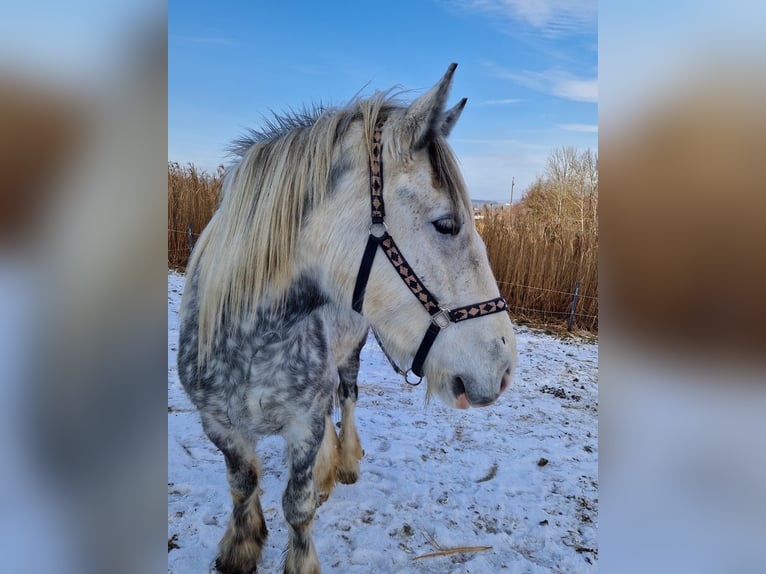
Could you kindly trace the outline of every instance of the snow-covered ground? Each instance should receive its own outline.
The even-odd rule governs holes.
[[[372,336],[362,352],[357,424],[364,452],[359,481],[353,485],[337,485],[329,500],[317,509],[313,536],[324,572],[372,574],[443,573],[588,573],[597,571],[598,452],[597,447],[598,345],[573,338],[564,340],[522,327],[516,329],[520,364],[511,386],[495,405],[484,409],[452,410],[435,399],[426,407],[423,388],[408,386],[394,373]],[[177,574],[208,573],[231,508],[223,457],[204,435],[198,416],[179,383],[176,370],[177,316],[185,277],[168,272],[168,571]],[[261,502],[270,532],[258,572],[278,573],[287,537],[287,526],[282,516],[281,499],[287,476],[282,439],[270,436],[257,444],[263,471]],[[435,551],[434,542],[443,548],[491,546],[489,550],[413,559]]]

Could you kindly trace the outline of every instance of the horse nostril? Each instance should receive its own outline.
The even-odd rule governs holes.
[[[501,336],[501,340],[503,344],[506,344],[506,340],[504,336]]]
[[[452,390],[455,397],[459,397],[462,394],[466,394],[466,389],[462,378],[458,376],[453,379],[452,384]]]

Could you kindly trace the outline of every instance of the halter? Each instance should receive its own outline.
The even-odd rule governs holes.
[[[411,369],[405,372],[395,364],[388,353],[381,347],[397,373],[403,376],[407,384],[418,385],[423,380],[423,366],[427,356],[438,334],[450,324],[507,310],[506,300],[502,297],[454,309],[441,305],[423,284],[408,264],[395,242],[388,232],[385,222],[385,208],[383,199],[382,152],[382,130],[385,120],[379,120],[374,129],[370,162],[371,217],[370,232],[354,288],[352,308],[361,315],[365,292],[375,255],[380,247],[403,281],[431,316],[431,321],[424,337],[415,355]],[[407,378],[410,372],[419,378],[416,382]],[[380,345],[380,337],[372,329]]]

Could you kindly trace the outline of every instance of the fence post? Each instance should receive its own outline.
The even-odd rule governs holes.
[[[579,293],[580,283],[578,280],[576,284],[572,303],[569,317],[568,322],[568,326],[567,328],[569,332],[571,332],[573,324],[575,310]]]
[[[188,235],[189,249],[190,255],[192,251],[194,246],[193,237],[193,232],[192,225],[190,222],[188,225],[187,231]]]

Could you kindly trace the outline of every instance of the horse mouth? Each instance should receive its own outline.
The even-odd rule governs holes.
[[[455,407],[459,409],[466,409],[470,407],[479,407],[486,406],[494,402],[493,400],[485,401],[473,401],[469,400],[464,381],[461,377],[457,376],[452,381],[452,392],[455,399]]]
[[[452,379],[451,386],[451,390],[455,401],[454,406],[459,409],[466,409],[470,407],[482,407],[490,405],[495,402],[497,397],[487,398],[480,399],[474,396],[473,399],[469,399],[469,394],[466,390],[465,382],[462,377],[457,376]],[[509,387],[511,371],[509,366],[503,373],[500,384],[498,396],[504,392]]]

